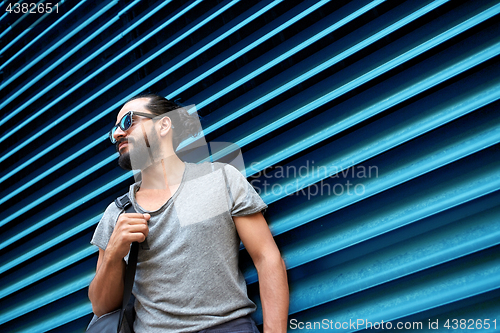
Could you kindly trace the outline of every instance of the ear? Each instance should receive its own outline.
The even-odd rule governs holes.
[[[171,129],[172,127],[172,122],[170,118],[166,116],[159,120],[160,127],[160,131],[159,132],[162,137],[167,135]]]

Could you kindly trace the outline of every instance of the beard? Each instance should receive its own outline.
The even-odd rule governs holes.
[[[159,139],[157,134],[155,131],[151,131],[143,140],[136,140],[132,138],[124,138],[117,141],[116,146],[117,152],[119,146],[122,142],[127,141],[133,145],[132,151],[129,144],[129,150],[118,157],[118,165],[125,170],[143,170],[152,165],[159,155]]]
[[[129,152],[127,152],[125,153],[120,155],[118,159],[118,164],[122,169],[127,170],[133,170]]]

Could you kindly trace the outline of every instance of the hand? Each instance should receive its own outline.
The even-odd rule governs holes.
[[[130,244],[133,242],[143,242],[147,237],[149,230],[147,223],[150,218],[150,214],[128,213],[120,215],[116,224],[105,251],[105,254],[116,260],[121,260],[127,255],[130,249]]]

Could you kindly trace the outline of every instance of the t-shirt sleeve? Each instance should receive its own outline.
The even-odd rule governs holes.
[[[97,246],[102,249],[105,250],[112,234],[118,218],[121,212],[114,202],[108,206],[96,228],[90,243]]]
[[[231,216],[242,216],[252,214],[260,211],[264,214],[267,210],[268,207],[256,191],[239,170],[227,163],[224,168],[229,186],[229,194],[231,201]]]

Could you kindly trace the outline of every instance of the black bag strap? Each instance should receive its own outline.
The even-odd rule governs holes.
[[[131,202],[127,192],[126,194],[120,196],[115,199],[115,203],[119,209],[123,209],[127,210],[128,209],[132,209],[132,211],[126,211],[127,213],[134,212],[135,212],[131,203]]]
[[[133,242],[129,253],[128,264],[126,268],[125,274],[124,285],[124,290],[122,303],[122,307],[118,324],[118,333],[120,330],[122,325],[124,313],[132,294],[132,290],[134,283],[137,264],[139,246],[139,242]],[[121,209],[125,209],[125,213],[134,213],[135,209],[131,203],[128,194],[126,194],[119,197],[115,200],[115,204]],[[149,248],[146,243],[147,250]],[[130,325],[133,323],[129,323]]]

